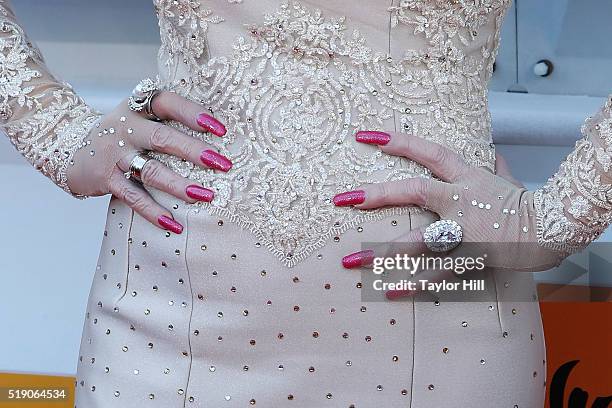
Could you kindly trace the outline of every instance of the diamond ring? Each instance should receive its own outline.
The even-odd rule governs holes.
[[[153,99],[160,93],[158,81],[154,81],[150,78],[146,78],[139,83],[134,89],[128,100],[128,106],[130,110],[137,112],[143,112],[151,119],[157,121],[161,121],[153,112],[151,104]]]
[[[429,225],[425,230],[423,234],[424,243],[432,252],[447,252],[457,247],[461,243],[463,236],[462,227],[456,222],[452,220],[439,220]]]

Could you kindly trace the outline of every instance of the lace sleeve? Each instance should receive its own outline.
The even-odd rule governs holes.
[[[22,28],[18,23],[9,3],[5,0],[0,0],[0,127],[8,136],[16,148],[29,162],[61,188],[79,199],[85,197],[71,192],[67,184],[66,172],[74,154],[83,144],[83,140],[100,115],[84,103],[68,84],[58,81],[47,69],[39,50],[28,39]]]
[[[572,253],[585,247],[603,233],[612,221],[612,130],[612,95],[602,109],[595,115],[587,119],[582,128],[583,138],[577,142],[575,148],[561,165],[557,173],[541,188],[535,192],[534,196],[538,225],[538,242],[545,247],[565,252]]]

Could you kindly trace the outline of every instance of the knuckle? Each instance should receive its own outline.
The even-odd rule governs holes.
[[[141,179],[144,184],[151,185],[156,185],[160,182],[162,175],[162,168],[160,164],[151,160],[143,167],[141,175]]]
[[[411,194],[413,194],[415,198],[415,204],[420,205],[418,206],[423,206],[427,204],[427,195],[429,187],[429,182],[424,179],[416,179],[411,187]]]
[[[410,138],[405,135],[398,135],[401,136],[397,138],[397,148],[399,152],[399,153],[407,155],[410,153],[410,148],[411,148],[409,139]]]
[[[447,177],[445,178],[452,180],[457,180],[463,177],[464,173],[464,167],[462,161],[461,162],[459,158],[455,160],[448,162],[453,164],[452,165],[447,171]]]
[[[414,192],[414,191],[409,180],[402,180],[402,181],[398,183],[398,187],[400,195],[406,199],[410,198]]]
[[[187,140],[183,142],[182,143],[182,151],[184,152],[185,158],[195,157],[202,151],[206,149],[204,148],[199,148],[196,142],[191,140]]]
[[[177,110],[179,117],[185,119],[189,118],[190,114],[190,107],[186,99],[182,99],[178,102],[177,106]]]
[[[117,192],[117,195],[120,200],[125,202],[128,206],[133,207],[138,200],[139,200],[139,196],[136,190],[128,186],[120,186]]]
[[[377,184],[377,194],[383,202],[385,202],[389,201],[392,196],[392,194],[393,190],[389,184],[390,183],[380,183],[382,184]]]
[[[436,145],[432,148],[431,157],[432,164],[437,165],[442,165],[447,161],[448,157],[448,151],[444,147],[437,145]]]
[[[172,134],[166,126],[162,125],[157,125],[154,130],[150,137],[150,142],[152,150],[162,151],[162,152],[168,149],[172,144]]]
[[[182,180],[181,180],[176,177],[171,177],[166,181],[165,185],[167,189],[167,191],[178,195],[182,192],[181,185],[182,187]]]
[[[150,206],[146,199],[145,198],[142,194],[138,194],[138,192],[135,192],[131,198],[131,200],[128,204],[129,206],[139,213],[146,213],[148,210]]]

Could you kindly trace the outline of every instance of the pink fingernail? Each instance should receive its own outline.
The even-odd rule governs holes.
[[[356,135],[356,141],[361,143],[377,145],[384,145],[388,144],[391,139],[391,135],[385,132],[377,131],[359,131]]]
[[[206,150],[202,152],[200,157],[201,161],[208,167],[226,172],[232,168],[233,164],[229,159],[222,155],[214,151],[210,150]]]
[[[391,290],[386,292],[386,298],[389,300],[393,300],[402,298],[410,296],[414,293],[416,293],[414,291],[404,290]]]
[[[197,119],[197,123],[203,128],[207,131],[212,133],[217,136],[221,137],[225,135],[227,131],[225,126],[219,121],[213,117],[205,113],[201,113]]]
[[[183,230],[183,226],[179,223],[173,219],[163,215],[158,218],[158,223],[164,228],[177,234],[181,234]]]
[[[374,250],[365,250],[358,252],[345,256],[342,260],[342,264],[345,268],[350,269],[356,268],[370,264],[373,260],[374,256]]]
[[[214,193],[213,191],[197,185],[189,185],[186,189],[187,196],[193,199],[200,201],[207,202],[211,202],[214,198]]]
[[[352,191],[346,192],[336,195],[333,199],[334,204],[337,206],[347,206],[361,204],[365,201],[366,196],[365,191],[361,190]]]

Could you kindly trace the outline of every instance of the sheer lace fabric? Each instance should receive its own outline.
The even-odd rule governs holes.
[[[387,156],[356,145],[351,136],[359,129],[392,129],[411,132],[446,145],[462,154],[468,162],[494,170],[494,156],[487,105],[487,87],[497,49],[502,20],[511,0],[485,0],[480,2],[396,0],[382,7],[368,7],[369,14],[335,3],[234,0],[155,0],[162,41],[159,63],[163,87],[199,101],[228,125],[228,137],[221,140],[182,129],[212,144],[236,163],[235,170],[226,175],[203,170],[170,156],[153,154],[173,169],[218,191],[217,198],[208,211],[223,214],[254,232],[285,264],[294,265],[333,237],[363,221],[413,211],[404,207],[364,212],[336,208],[330,203],[333,194],[371,182],[410,177],[429,177],[429,172],[412,162]],[[100,115],[84,103],[68,84],[58,81],[46,68],[42,57],[18,23],[7,0],[0,0],[0,124],[22,156],[69,194],[65,171],[89,130]],[[602,233],[611,220],[610,183],[610,102],[583,126],[584,137],[554,177],[535,193],[539,242],[547,247],[570,252],[582,248]]]
[[[487,0],[482,2],[404,1],[379,6],[363,5],[369,12],[343,7],[344,3],[257,1],[230,2],[221,0],[207,2],[155,0],[162,41],[159,63],[162,86],[202,103],[228,126],[228,136],[220,139],[181,128],[211,144],[235,163],[233,171],[218,175],[167,155],[153,155],[175,170],[216,190],[218,196],[209,211],[227,216],[254,232],[286,265],[293,266],[332,238],[361,222],[416,210],[408,208],[390,208],[368,212],[334,207],[330,200],[335,194],[367,183],[412,177],[429,177],[429,171],[410,161],[393,157],[355,143],[353,134],[360,129],[399,130],[414,133],[443,144],[462,154],[468,162],[494,170],[494,155],[487,104],[487,86],[499,40],[499,31],[509,0]]]
[[[49,73],[38,49],[29,41],[27,36],[17,21],[7,0],[0,0],[0,127],[7,135],[16,148],[27,160],[66,192],[71,193],[67,184],[66,171],[71,162],[73,154],[82,146],[83,140],[99,115],[79,98],[68,84],[60,82]]]
[[[602,234],[612,221],[612,175],[610,171],[612,164],[612,95],[605,105],[596,115],[587,119],[582,128],[583,138],[577,142],[575,148],[561,165],[557,173],[541,188],[536,191],[534,195],[538,226],[538,240],[543,246],[570,253],[582,249]]]

